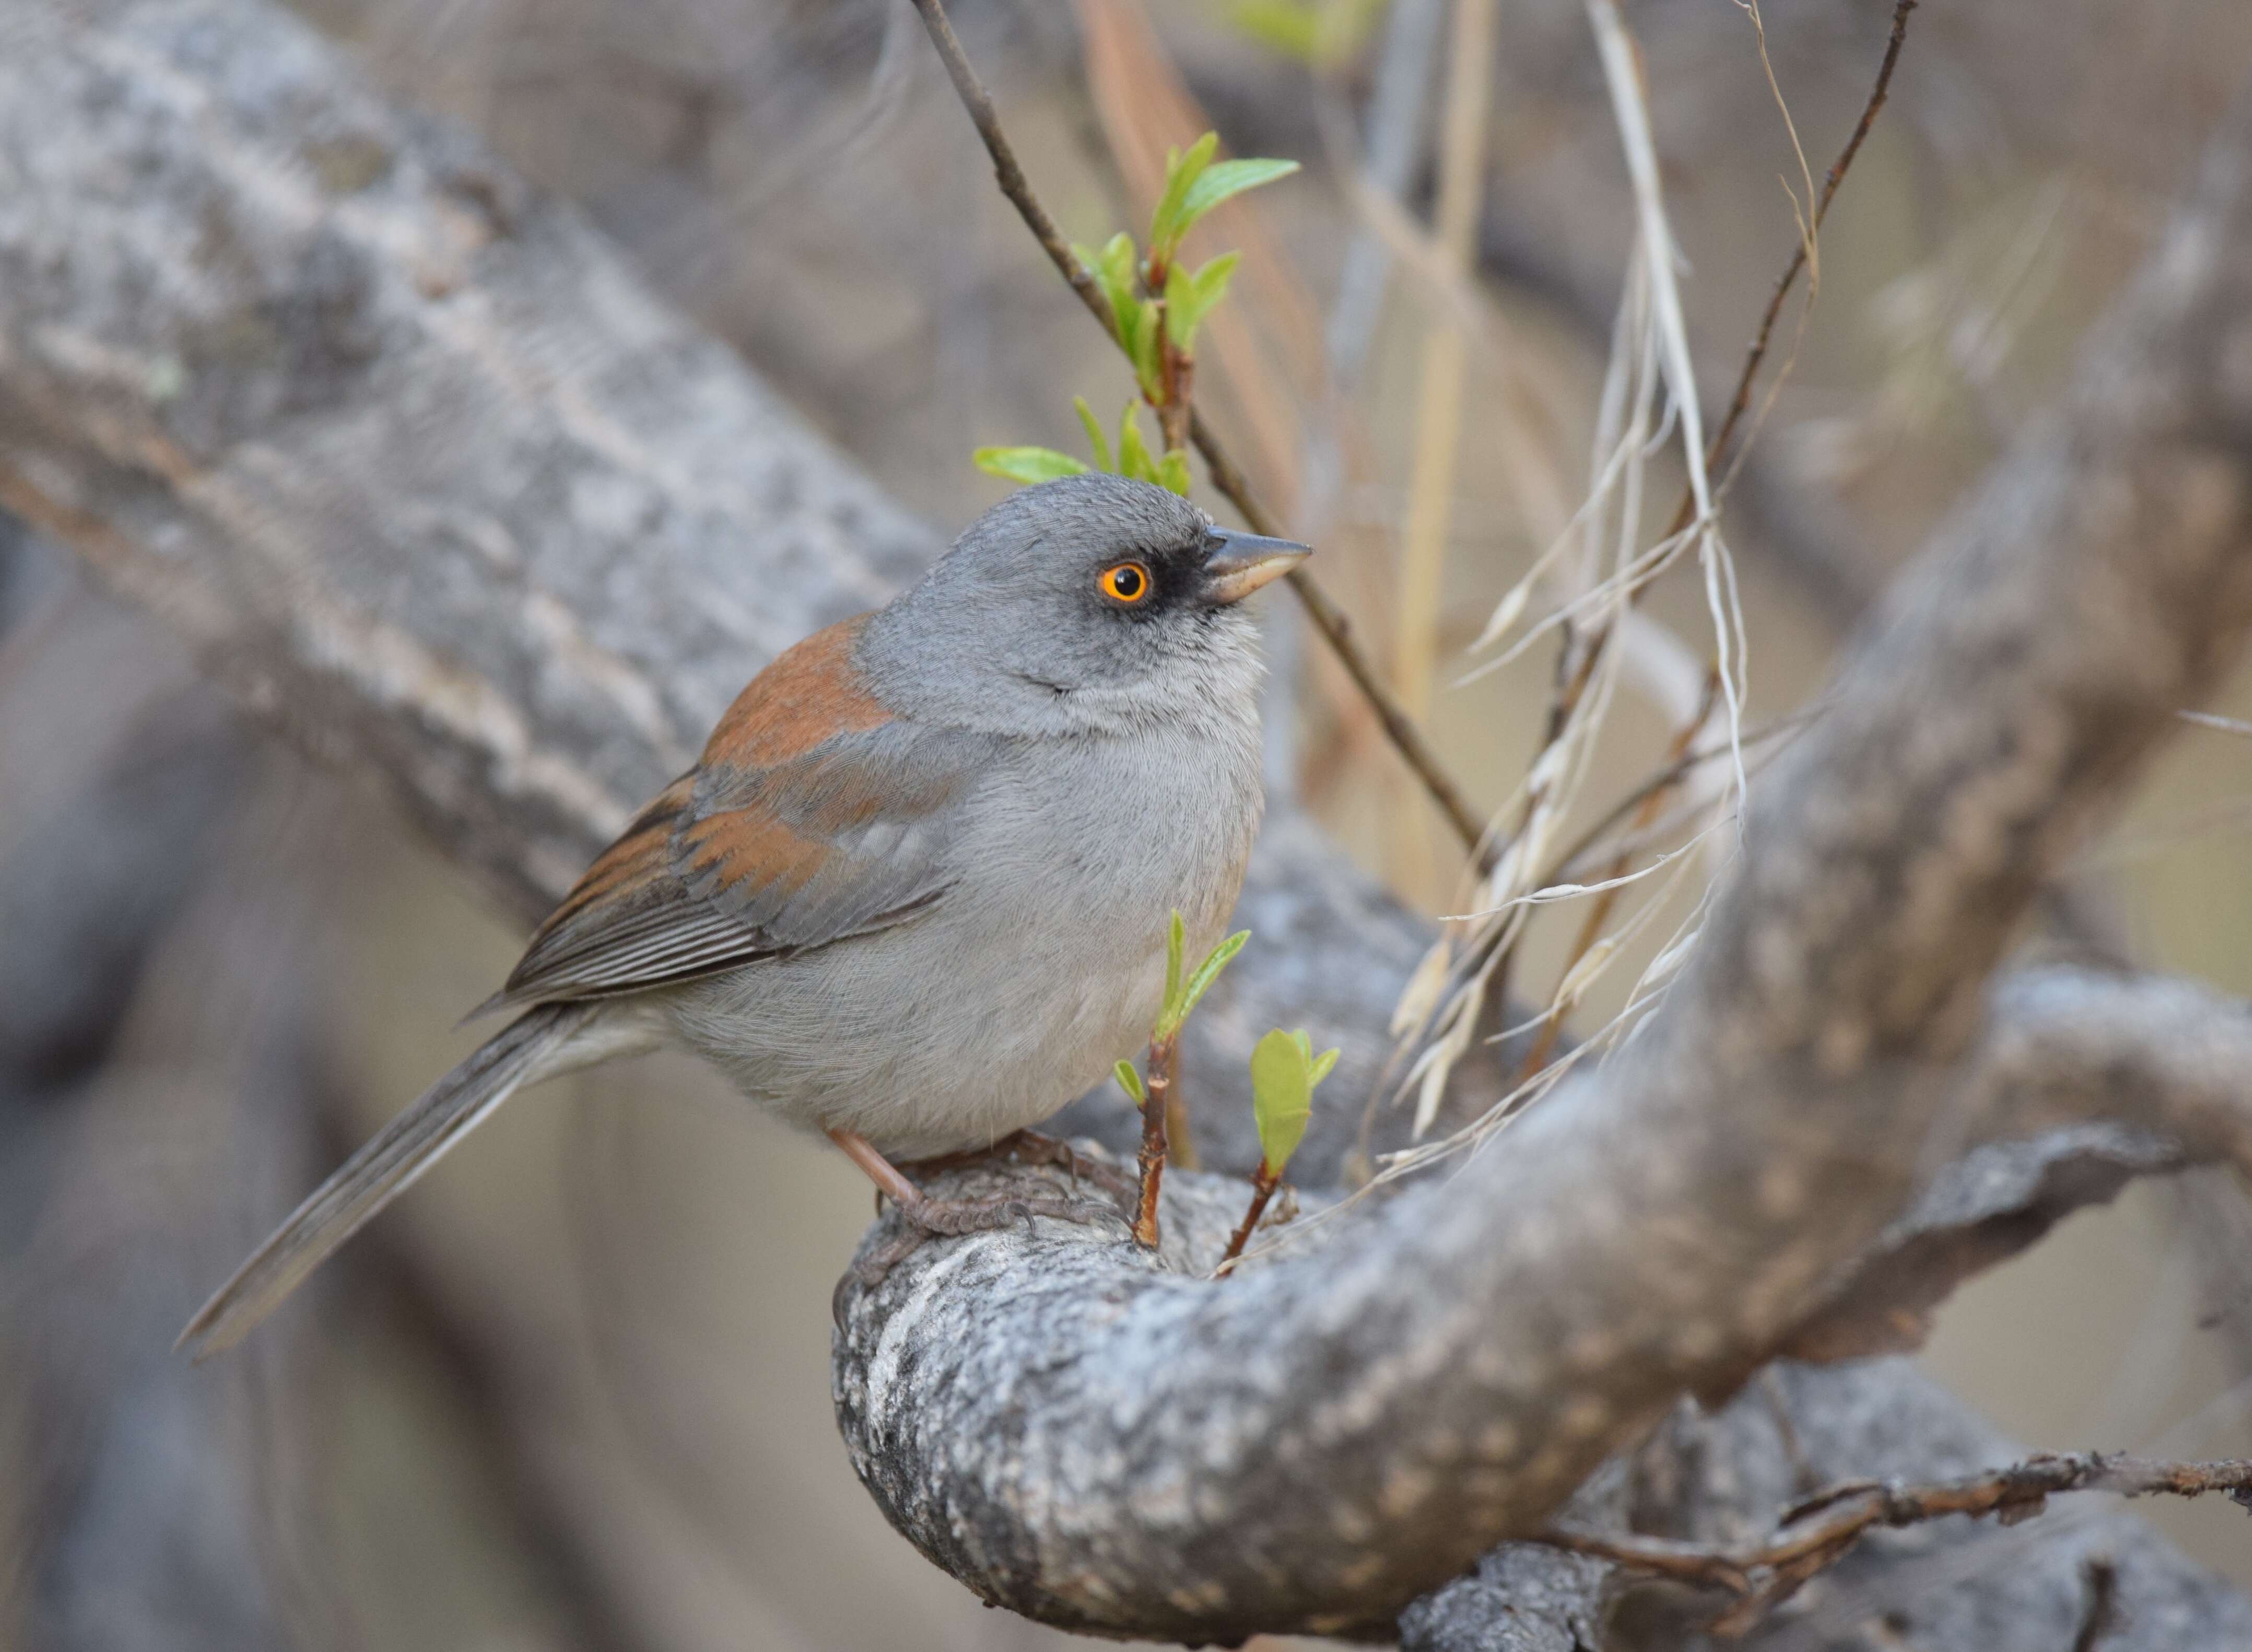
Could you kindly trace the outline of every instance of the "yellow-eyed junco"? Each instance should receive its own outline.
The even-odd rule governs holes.
[[[987,1145],[1046,1118],[1139,1045],[1158,1009],[1170,913],[1182,911],[1193,947],[1215,941],[1233,906],[1262,807],[1255,627],[1234,605],[1304,558],[1306,546],[1226,531],[1169,491],[1109,475],[1085,475],[1026,488],[981,517],[921,581],[885,607],[809,636],[759,674],[719,721],[699,763],[649,804],[541,927],[490,1010],[521,1012],[333,1174],[203,1307],[181,1336],[203,1355],[236,1343],[345,1239],[524,1084],[670,1041],[705,1056],[753,1100],[836,1142],[913,1220],[935,1232],[990,1225],[1025,1208],[947,1204],[922,1194],[891,1163]]]

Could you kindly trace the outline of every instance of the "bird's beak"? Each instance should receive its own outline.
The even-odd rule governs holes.
[[[1215,527],[1207,537],[1208,557],[1203,569],[1203,589],[1206,600],[1216,606],[1231,605],[1240,600],[1290,571],[1311,554],[1311,547],[1296,542]]]

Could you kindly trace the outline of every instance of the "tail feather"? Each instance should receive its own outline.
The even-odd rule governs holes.
[[[309,1196],[209,1299],[184,1329],[175,1347],[191,1345],[198,1361],[233,1346],[276,1308],[314,1268],[487,1116],[600,1011],[597,1004],[566,1003],[536,1007],[518,1018],[442,1078],[354,1155]]]

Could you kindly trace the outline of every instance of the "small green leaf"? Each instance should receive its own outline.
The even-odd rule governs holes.
[[[1137,383],[1140,378],[1138,361],[1141,352],[1138,337],[1142,305],[1137,302],[1121,309],[1117,314],[1120,346],[1131,365],[1135,364]]]
[[[1163,382],[1160,358],[1163,327],[1159,305],[1155,300],[1142,300],[1137,303],[1129,350],[1141,390],[1154,404],[1161,393]]]
[[[1101,252],[1102,265],[1106,282],[1114,289],[1131,295],[1136,272],[1136,248],[1130,234],[1120,230],[1106,243]]]
[[[1225,295],[1232,275],[1242,254],[1232,251],[1214,257],[1192,274],[1178,262],[1169,269],[1166,293],[1166,324],[1171,341],[1185,355],[1192,353],[1197,329]]]
[[[1178,216],[1178,234],[1184,235],[1199,219],[1225,201],[1243,191],[1267,184],[1300,170],[1299,163],[1291,160],[1255,158],[1230,160],[1213,164],[1201,173],[1188,191]]]
[[[1114,1079],[1137,1106],[1145,1105],[1146,1096],[1140,1076],[1131,1062],[1122,1059],[1116,1063],[1114,1068]]]
[[[1177,263],[1169,266],[1164,295],[1165,331],[1170,341],[1185,353],[1192,348],[1198,315],[1195,309],[1192,276],[1183,265]]]
[[[1153,214],[1150,238],[1151,260],[1168,264],[1179,237],[1188,226],[1180,217],[1188,194],[1209,164],[1218,145],[1217,133],[1208,131],[1193,142],[1185,153],[1169,150],[1166,184]]]
[[[1099,423],[1084,397],[1074,396],[1074,406],[1089,441],[1097,469],[1108,472],[1115,469],[1110,446]]]
[[[1225,295],[1234,272],[1241,260],[1241,253],[1231,251],[1209,260],[1197,271],[1193,278],[1193,285],[1200,316],[1208,313]]]
[[[1279,1177],[1303,1138],[1310,1121],[1312,1092],[1334,1067],[1341,1052],[1334,1048],[1313,1058],[1310,1036],[1303,1031],[1286,1031],[1278,1028],[1267,1034],[1255,1048],[1250,1062],[1255,1122],[1268,1171]]]
[[[1304,1052],[1293,1035],[1277,1028],[1262,1038],[1251,1055],[1249,1065],[1254,1091],[1255,1119],[1264,1159],[1270,1172],[1279,1177],[1303,1137],[1310,1121],[1312,1083]]]
[[[1074,457],[1053,449],[1036,446],[980,448],[973,452],[973,462],[978,469],[990,475],[1028,484],[1086,473],[1088,466]]]
[[[1191,490],[1192,482],[1186,455],[1178,448],[1166,451],[1156,466],[1155,478],[1158,484],[1180,496],[1186,496]]]
[[[1103,279],[1107,290],[1113,295],[1115,302],[1130,303],[1136,293],[1137,256],[1135,243],[1128,233],[1120,230],[1106,243],[1101,253]]]
[[[1109,300],[1120,337],[1131,353],[1130,332],[1137,303],[1136,276],[1136,251],[1130,235],[1120,231],[1098,252],[1074,242],[1072,248],[1074,254],[1090,273]]]
[[[1160,331],[1157,302],[1138,296],[1136,257],[1132,239],[1123,232],[1112,238],[1098,254],[1076,246],[1074,253],[1091,269],[1110,303],[1120,344],[1135,368],[1137,381],[1146,394],[1155,396],[1159,384]]]
[[[1122,418],[1117,454],[1117,474],[1136,480],[1156,482],[1157,474],[1141,433],[1136,414],[1138,403],[1129,403]]]
[[[1233,934],[1219,943],[1191,975],[1183,991],[1179,1014],[1184,1022],[1227,966],[1240,952],[1251,937],[1248,930]]]

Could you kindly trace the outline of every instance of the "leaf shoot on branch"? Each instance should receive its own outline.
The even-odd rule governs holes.
[[[1232,1237],[1221,1260],[1223,1268],[1239,1256],[1258,1225],[1292,1156],[1303,1139],[1310,1119],[1312,1093],[1335,1066],[1341,1052],[1336,1047],[1315,1056],[1308,1032],[1275,1029],[1264,1035],[1249,1058],[1255,1122],[1262,1156],[1253,1179],[1253,1197],[1244,1219]]]
[[[1226,251],[1192,271],[1178,260],[1183,240],[1202,218],[1231,198],[1298,171],[1296,161],[1262,158],[1215,161],[1217,134],[1207,131],[1185,151],[1170,151],[1165,184],[1152,215],[1144,259],[1130,234],[1121,230],[1097,249],[1074,242],[1069,253],[1107,304],[1116,338],[1133,369],[1139,399],[1156,413],[1164,439],[1159,454],[1151,455],[1138,428],[1134,403],[1123,414],[1115,465],[1109,445],[1082,397],[1074,400],[1095,454],[1095,467],[1187,494],[1191,482],[1186,454],[1196,336],[1201,324],[1225,298],[1241,253]],[[1031,445],[977,448],[972,461],[986,473],[1027,483],[1085,472],[1089,466],[1056,450]]]
[[[1164,989],[1145,1059],[1146,1085],[1123,1059],[1116,1065],[1113,1077],[1143,1112],[1143,1131],[1139,1162],[1140,1190],[1135,1228],[1135,1240],[1145,1249],[1156,1249],[1159,1237],[1157,1210],[1160,1183],[1170,1154],[1178,1156],[1185,1169],[1195,1169],[1185,1106],[1178,1084],[1178,1038],[1188,1016],[1250,938],[1249,931],[1235,932],[1219,943],[1192,970],[1185,970],[1185,927],[1177,909],[1169,919]]]

